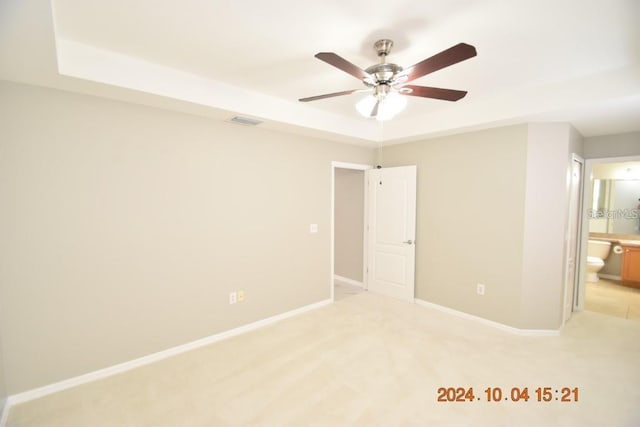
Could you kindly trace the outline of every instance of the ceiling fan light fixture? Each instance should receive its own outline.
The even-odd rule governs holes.
[[[355,106],[358,113],[365,117],[370,117],[371,112],[373,109],[378,99],[373,95],[367,95],[366,97],[357,102]]]
[[[452,101],[458,101],[466,95],[466,91],[416,85],[405,85],[410,82],[446,67],[453,65],[478,55],[475,47],[465,43],[460,43],[417,63],[406,69],[396,64],[387,62],[386,58],[394,43],[388,39],[380,39],[373,45],[381,62],[365,69],[361,68],[332,52],[319,52],[315,57],[347,73],[361,81],[373,93],[356,104],[357,111],[366,118],[374,118],[380,121],[390,119],[404,109],[407,101],[406,96],[418,97]],[[362,91],[357,89],[342,91],[298,99],[301,103],[346,95]]]
[[[373,94],[369,95],[361,100],[356,105],[356,110],[363,116],[368,118],[372,117],[371,114],[375,106],[376,102],[380,101],[375,118],[380,121],[389,120],[399,113],[406,107],[407,101],[406,97],[394,91],[390,91],[387,93],[381,94],[377,96]]]

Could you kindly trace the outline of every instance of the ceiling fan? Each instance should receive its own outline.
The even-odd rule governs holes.
[[[362,115],[383,120],[390,118],[402,109],[407,100],[401,95],[406,95],[452,101],[456,101],[467,95],[466,91],[406,84],[423,76],[473,57],[477,54],[475,47],[464,43],[460,43],[405,69],[398,65],[386,62],[386,58],[389,54],[393,45],[393,41],[388,39],[382,39],[375,42],[374,47],[381,62],[364,70],[332,52],[319,52],[315,57],[361,80],[367,88],[349,90],[298,99],[301,103],[361,92],[371,92],[371,96],[367,97],[357,104],[357,109]]]

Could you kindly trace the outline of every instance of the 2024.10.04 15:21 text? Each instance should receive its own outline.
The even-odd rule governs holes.
[[[439,387],[437,390],[437,402],[472,402],[476,401],[497,402],[509,401],[514,402],[552,402],[556,401],[561,402],[579,402],[579,387],[514,387],[509,388],[495,387],[488,387],[478,394],[475,393],[473,387]]]

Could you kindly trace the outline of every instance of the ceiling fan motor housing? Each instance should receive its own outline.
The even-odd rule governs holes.
[[[365,79],[364,81],[367,86],[375,86],[379,84],[393,84],[396,76],[403,71],[402,67],[396,64],[386,63],[386,57],[390,52],[393,45],[393,41],[389,39],[379,39],[374,44],[374,48],[381,59],[381,63],[371,66],[364,71],[373,77],[373,79]]]
[[[380,63],[367,68],[365,71],[369,74],[375,78],[373,82],[365,80],[365,84],[372,86],[379,84],[389,84],[393,83],[394,79],[399,73],[403,71],[402,67],[398,65],[390,63]]]

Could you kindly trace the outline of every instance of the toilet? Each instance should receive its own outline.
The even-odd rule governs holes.
[[[593,240],[588,240],[587,261],[587,267],[586,265],[587,274],[586,278],[588,282],[598,282],[599,280],[598,272],[604,267],[604,259],[606,259],[609,254],[611,243],[607,241]]]

